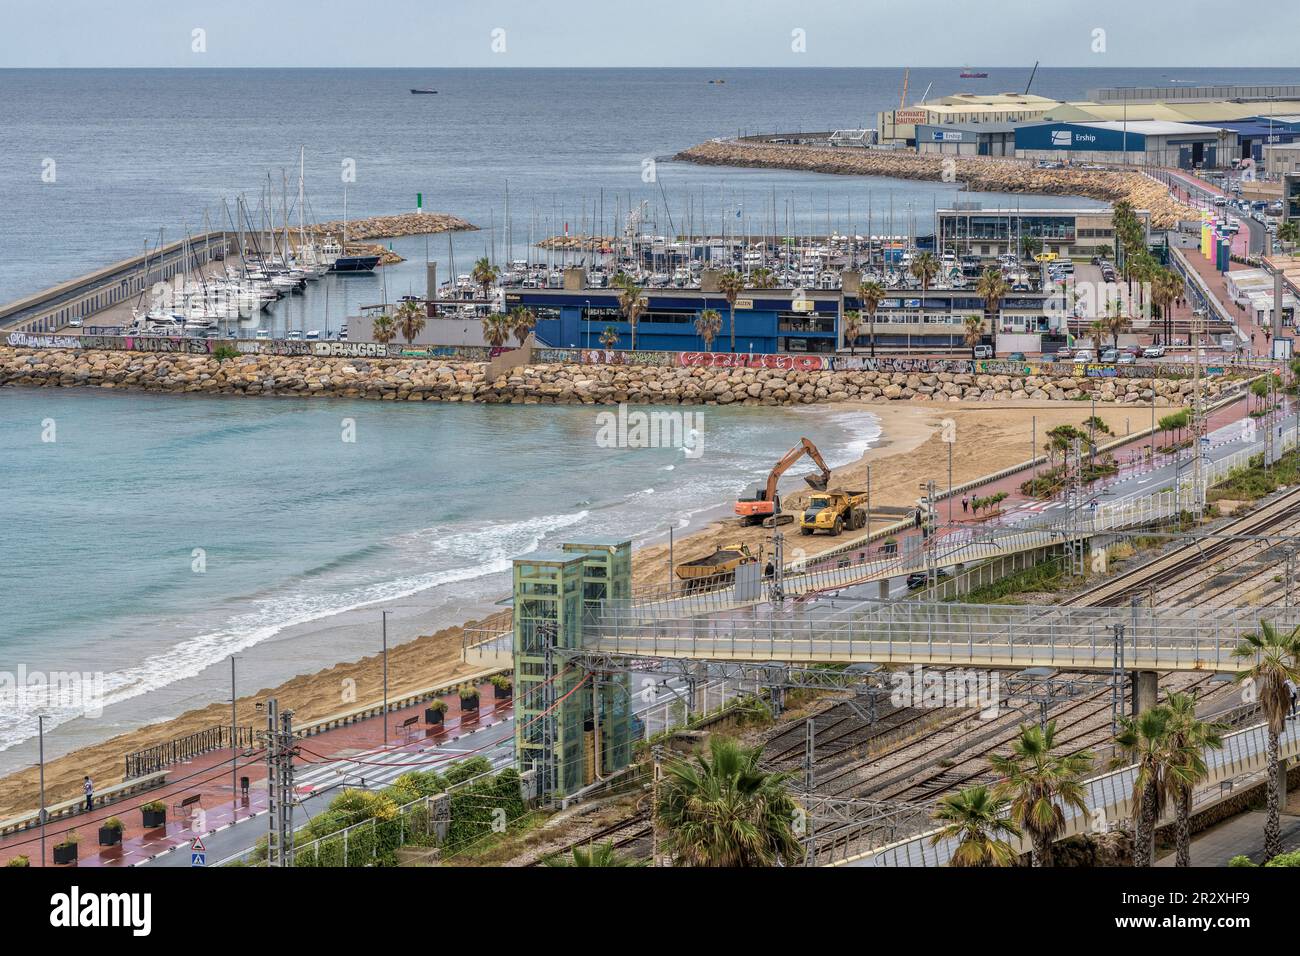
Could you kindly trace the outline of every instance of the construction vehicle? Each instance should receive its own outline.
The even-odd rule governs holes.
[[[744,525],[761,524],[769,528],[792,522],[795,516],[782,514],[777,486],[780,478],[790,467],[804,455],[808,455],[821,470],[819,475],[815,473],[803,476],[805,481],[815,490],[824,491],[830,482],[830,471],[815,445],[805,437],[779,460],[770,472],[765,485],[755,487],[750,496],[739,499],[735,505],[735,513],[740,516]]]
[[[818,531],[826,531],[837,537],[844,530],[855,530],[865,527],[867,522],[866,502],[868,493],[857,491],[832,490],[814,493],[801,517],[800,530],[802,535],[810,535]]]
[[[711,554],[705,557],[677,564],[674,570],[678,578],[686,582],[688,590],[692,590],[711,586],[729,584],[733,579],[736,568],[742,565],[753,563],[759,560],[751,551],[747,545],[742,543],[719,547]]]

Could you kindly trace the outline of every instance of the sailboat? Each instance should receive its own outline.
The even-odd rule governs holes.
[[[346,253],[347,230],[347,190],[344,186],[343,235],[341,244],[329,239],[323,247],[324,256],[330,264],[329,271],[336,274],[371,274],[382,258],[377,255],[350,255]]]

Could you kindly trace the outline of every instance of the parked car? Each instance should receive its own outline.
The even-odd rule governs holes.
[[[1118,361],[1119,354],[1117,350],[1113,348],[1107,348],[1100,353],[1100,361],[1103,363],[1112,364]]]
[[[916,590],[927,586],[927,573],[922,571],[910,573],[905,584],[909,590]],[[950,572],[942,569],[936,569],[935,573],[936,583],[941,580],[951,577]]]
[[[1080,349],[1074,353],[1073,362],[1077,364],[1087,363],[1095,360],[1091,349],[1084,349]]]
[[[1119,355],[1117,364],[1124,365],[1136,365],[1136,356],[1133,352],[1125,351]]]
[[[1143,358],[1162,358],[1165,354],[1165,350],[1163,346],[1157,345],[1152,345],[1143,349],[1142,354]]]
[[[1021,352],[1013,352],[1008,356],[1008,360],[1014,362],[1023,362],[1027,361],[1025,353]]]
[[[979,359],[990,359],[994,357],[994,351],[992,345],[982,344],[974,346],[974,358]]]

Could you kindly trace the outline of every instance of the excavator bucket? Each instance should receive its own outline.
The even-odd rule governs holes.
[[[825,491],[828,486],[828,479],[827,475],[818,472],[804,475],[803,477],[806,483],[812,488],[817,491]]]

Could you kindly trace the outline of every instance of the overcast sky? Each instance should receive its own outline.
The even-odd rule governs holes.
[[[1035,0],[938,0],[932,3],[885,0],[296,0],[1,0],[0,67],[193,67],[344,66],[481,67],[528,66],[856,66],[1015,65],[1132,67],[1137,66],[1299,66],[1295,42],[1300,33],[1300,1],[1265,0],[1247,5],[1215,0]],[[204,30],[205,52],[195,52],[194,30]]]

